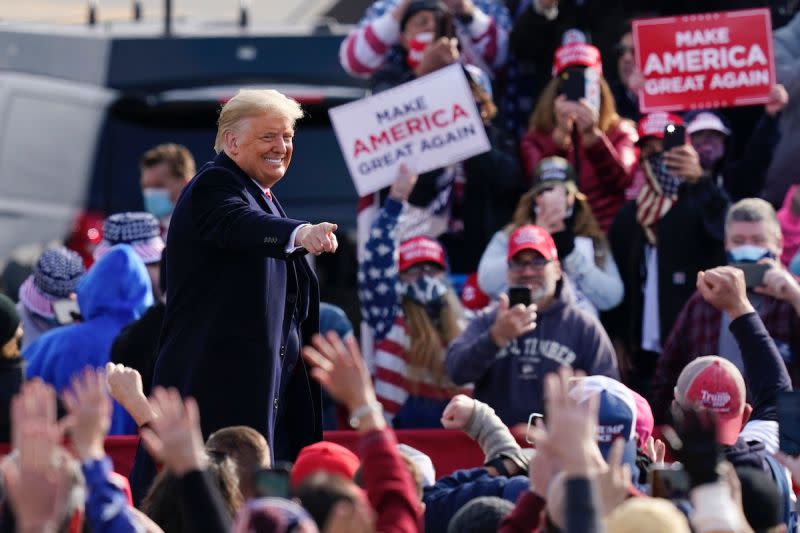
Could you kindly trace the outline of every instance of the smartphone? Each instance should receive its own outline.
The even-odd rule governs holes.
[[[765,273],[772,267],[768,264],[752,263],[737,263],[730,265],[738,268],[744,272],[746,287],[749,289],[763,285]]]
[[[73,324],[76,320],[80,319],[80,311],[76,300],[68,299],[53,301],[53,308],[56,320],[61,325]]]
[[[447,15],[440,15],[438,22],[438,37],[446,37],[450,38],[455,37],[455,33],[452,18]]]
[[[663,143],[663,151],[666,152],[673,148],[686,144],[686,131],[684,125],[674,124],[670,124],[665,125]]]
[[[560,74],[561,80],[561,87],[560,92],[565,95],[566,99],[570,101],[579,101],[586,96],[586,81],[583,69],[569,68]]]
[[[256,470],[253,474],[253,487],[258,497],[267,497],[290,498],[290,478],[291,464],[278,462],[273,468]]]
[[[513,307],[518,304],[522,304],[527,308],[532,302],[531,288],[524,286],[513,286],[508,289],[509,307]]]
[[[779,427],[779,449],[784,453],[790,456],[796,456],[800,455],[800,391],[784,391],[777,394],[777,412]]]
[[[671,500],[688,498],[690,487],[689,479],[687,474],[680,463],[675,463],[668,465],[653,465],[648,472],[648,480],[652,497],[662,498]]]
[[[535,442],[532,437],[532,428],[534,428],[536,424],[536,419],[544,419],[544,415],[540,413],[531,413],[529,416],[525,437],[526,442],[535,446]]]

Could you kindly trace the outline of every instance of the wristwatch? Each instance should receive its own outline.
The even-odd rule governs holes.
[[[382,405],[377,402],[370,402],[352,411],[349,420],[349,424],[351,428],[356,429],[360,426],[361,419],[372,412],[382,413]]]

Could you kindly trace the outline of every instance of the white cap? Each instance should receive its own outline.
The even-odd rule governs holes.
[[[719,132],[727,136],[732,132],[725,126],[720,117],[713,113],[709,112],[700,112],[687,125],[687,131],[689,134],[693,134],[699,131],[710,130]]]
[[[398,450],[409,458],[417,467],[421,473],[423,487],[433,486],[436,481],[436,476],[434,466],[429,456],[418,450],[406,444],[400,443],[398,446]]]

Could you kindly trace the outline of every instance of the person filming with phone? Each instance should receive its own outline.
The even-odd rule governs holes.
[[[603,231],[607,231],[617,213],[625,203],[624,191],[630,183],[630,171],[636,161],[634,144],[636,140],[635,124],[617,114],[613,95],[602,74],[600,52],[596,47],[582,43],[571,43],[556,49],[553,70],[554,77],[542,91],[530,120],[529,129],[519,146],[526,173],[531,177],[542,158],[559,155],[570,161],[576,169],[578,188],[585,194]]]
[[[600,228],[585,195],[577,189],[575,172],[567,160],[556,155],[542,160],[537,167],[534,186],[520,198],[510,223],[503,229],[495,233],[481,258],[478,268],[478,282],[482,291],[493,299],[508,288],[508,263],[506,258],[509,236],[515,229],[527,224],[533,224],[542,227],[551,234],[557,249],[565,280],[571,283],[579,306],[592,314],[613,308],[620,303],[623,297],[623,285],[604,233]]]
[[[541,227],[525,224],[510,235],[507,253],[509,291],[499,296],[498,304],[481,312],[450,345],[445,356],[445,369],[455,384],[475,383],[474,397],[491,406],[507,426],[526,422],[531,412],[540,412],[543,407],[543,377],[564,365],[585,371],[589,375],[599,374],[618,379],[616,356],[608,338],[597,318],[576,307],[570,286],[564,284],[556,246],[551,236]]]
[[[728,198],[713,180],[704,178],[699,156],[690,143],[681,118],[665,113],[653,113],[642,118],[639,124],[640,159],[638,169],[634,169],[634,183],[638,190],[625,192],[632,198],[617,215],[609,232],[609,241],[625,287],[623,302],[604,322],[617,348],[621,368],[626,384],[647,397],[659,355],[678,314],[694,292],[694,280],[698,272],[725,263],[725,253],[723,244],[725,212],[729,204]]]
[[[779,223],[771,205],[764,200],[752,198],[739,201],[729,209],[725,226],[725,247],[729,265],[742,271],[746,285],[746,296],[749,303],[761,318],[767,331],[774,341],[794,383],[800,383],[800,365],[797,360],[800,355],[800,286],[794,278],[779,262],[783,244]],[[719,354],[734,365],[746,378],[750,378],[743,353],[730,330],[731,321],[728,315],[716,309],[698,289],[688,301],[677,319],[660,358],[653,385],[653,409],[656,423],[665,423],[668,419],[668,408],[679,373],[691,361],[700,356]]]

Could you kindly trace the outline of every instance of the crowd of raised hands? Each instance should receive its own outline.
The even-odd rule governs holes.
[[[141,377],[136,370],[109,363],[105,370],[88,368],[74,379],[58,400],[54,388],[37,379],[26,382],[11,404],[13,452],[0,463],[4,482],[6,509],[5,522],[12,516],[16,531],[41,532],[61,531],[64,524],[79,524],[84,518],[93,531],[161,531],[158,525],[134,507],[122,484],[118,484],[103,446],[111,425],[112,397],[131,413],[140,426],[141,440],[149,454],[172,475],[178,479],[201,474],[210,464],[201,431],[199,410],[194,398],[182,398],[175,389],[155,388],[149,398],[144,395]],[[359,433],[385,430],[386,425],[375,396],[369,373],[352,338],[342,341],[334,333],[327,336],[315,336],[313,346],[305,347],[303,356],[313,367],[312,374],[333,397],[354,412],[365,406],[359,418]],[[324,531],[331,533],[350,531],[376,531],[374,512],[357,512],[356,507],[340,501],[332,511]],[[194,524],[210,531],[236,530],[214,486],[206,485],[188,506],[212,508],[212,512],[203,515],[215,517],[217,523]],[[417,499],[405,521],[396,518],[399,530],[414,531],[420,513]],[[408,474],[402,480],[409,494],[414,490]]]
[[[84,517],[94,531],[160,531],[159,527],[130,503],[122,488],[116,485],[103,445],[111,424],[112,397],[128,410],[140,425],[142,442],[153,458],[178,479],[204,472],[210,462],[201,433],[198,406],[192,398],[181,398],[177,390],[157,388],[146,398],[138,371],[110,363],[105,370],[86,369],[59,398],[65,414],[59,418],[59,402],[53,389],[39,380],[28,381],[11,403],[12,451],[0,464],[4,482],[5,506],[13,515],[16,531],[58,532],[62,525]],[[536,446],[527,469],[529,489],[497,529],[504,533],[543,528],[544,512],[530,516],[530,509],[540,505],[551,522],[566,532],[615,531],[614,524],[636,515],[642,505],[666,505],[640,493],[631,464],[623,460],[625,442],[617,439],[604,459],[598,444],[598,395],[583,395],[584,375],[564,367],[544,378],[545,415],[527,430],[527,437]],[[676,411],[675,429],[664,434],[689,478],[692,509],[686,516],[676,511],[675,531],[689,531],[689,522],[698,532],[749,532],[736,471],[725,461],[716,437],[714,419],[706,413],[685,409]],[[342,340],[334,333],[316,336],[302,351],[312,375],[332,397],[357,416],[358,433],[390,435],[375,396],[371,378],[354,338]],[[362,457],[369,505],[337,504],[322,530],[327,532],[418,531],[422,513],[407,472],[397,479],[395,498],[377,498],[370,483],[383,474]],[[499,436],[496,430],[476,427],[478,411],[494,413],[488,406],[464,395],[456,395],[444,410],[441,421],[446,429],[463,430],[477,440],[487,454],[486,472],[491,476],[524,474],[512,459],[494,467],[487,459],[501,449],[520,448],[502,423]],[[722,267],[703,273],[697,286],[705,298],[734,317],[753,312],[743,302],[743,275],[736,269]],[[213,486],[207,486],[202,498],[186,505],[215,509],[216,524],[204,523],[214,531],[237,530]],[[643,447],[652,464],[664,465],[666,445],[650,436]],[[778,455],[794,476],[800,475],[799,459]],[[401,500],[401,513],[391,515],[380,506]],[[494,442],[495,451],[487,451],[485,442]]]

